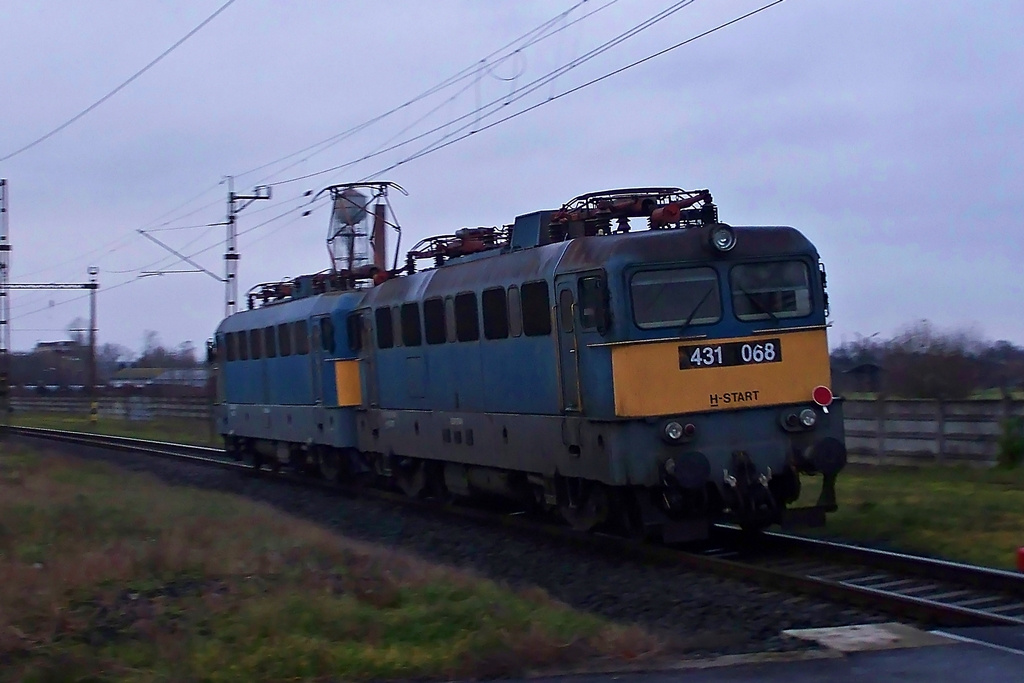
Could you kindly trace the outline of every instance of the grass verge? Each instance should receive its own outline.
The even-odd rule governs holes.
[[[900,551],[924,554],[974,564],[1010,569],[1014,569],[1016,549],[1024,544],[1024,469],[947,467],[939,466],[916,468],[849,466],[838,476],[837,488],[839,511],[829,515],[823,534],[849,541],[881,546]],[[798,504],[814,504],[820,488],[805,477],[805,490]]]
[[[94,426],[87,415],[63,413],[33,412],[35,413],[13,413],[11,421],[11,426],[17,426],[59,429],[138,438],[206,446],[222,447],[223,442],[218,434],[212,432],[210,422],[206,420],[163,418],[136,421],[104,417],[100,417]]]
[[[824,534],[852,542],[879,545],[897,550],[937,556],[958,561],[1010,569],[1015,568],[1015,552],[1024,542],[1024,467],[984,469],[941,466],[919,467],[848,466],[840,475],[837,486],[840,509],[829,516]],[[205,421],[160,419],[144,422],[101,419],[96,430],[105,433],[204,445],[221,446],[219,441],[209,442],[209,424]],[[14,424],[91,431],[87,417],[39,413],[16,415]],[[820,479],[805,478],[805,489],[797,505],[814,505],[820,490]]]
[[[0,681],[185,681],[346,680],[516,676],[537,668],[573,665],[601,658],[630,662],[664,652],[665,643],[634,627],[620,627],[568,609],[538,590],[514,591],[458,571],[433,566],[414,558],[341,538],[271,508],[229,495],[165,486],[148,477],[53,455],[41,455],[0,443]]]

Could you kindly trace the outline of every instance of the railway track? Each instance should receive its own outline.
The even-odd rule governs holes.
[[[523,515],[498,514],[467,507],[412,500],[396,494],[374,491],[373,496],[490,524],[498,524],[523,533],[548,535],[573,545],[599,549],[666,566],[680,566],[748,581],[784,592],[804,594],[879,611],[926,624],[941,626],[1024,626],[1024,575],[1005,571],[779,533],[767,532],[754,539],[729,526],[717,527],[713,542],[696,547],[674,548],[598,534],[577,532]],[[251,471],[247,465],[228,459],[219,449],[115,436],[37,428],[10,427],[11,434],[115,450],[130,451],[242,471]],[[295,475],[289,480],[329,487],[325,482]]]

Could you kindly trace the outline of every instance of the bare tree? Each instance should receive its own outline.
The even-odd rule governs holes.
[[[862,338],[833,350],[832,357],[835,382],[841,391],[857,390],[851,375],[870,365],[880,371],[882,390],[893,395],[906,397],[950,399],[966,398],[980,389],[999,388],[1005,392],[1024,383],[1024,349],[1006,341],[985,342],[976,331],[969,329],[940,330],[925,319],[909,326],[889,340],[878,340],[874,337]]]
[[[942,332],[924,320],[910,326],[887,344],[885,365],[887,372],[886,384],[892,393],[918,398],[959,399],[968,397],[978,388],[981,377],[981,365],[977,357],[984,345],[974,332],[966,330]]]
[[[88,343],[89,321],[82,317],[76,317],[70,321],[65,329],[68,333],[68,338],[78,346],[83,347]]]

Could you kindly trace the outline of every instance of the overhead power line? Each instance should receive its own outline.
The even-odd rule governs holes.
[[[475,134],[489,129],[557,100],[631,69],[751,17],[785,1],[775,0],[756,9],[653,53],[645,57],[613,70],[593,79],[552,96],[547,99],[491,122],[480,128],[475,128],[452,139],[448,139],[451,134],[446,135],[422,149],[376,172],[372,177],[393,169],[399,166],[450,146]],[[300,202],[300,204],[279,213],[268,219],[239,232],[240,236],[262,228],[300,210],[309,211],[310,202]],[[548,82],[547,78],[565,72],[557,69],[544,77],[524,86],[531,91]],[[187,255],[192,258],[216,248],[219,244],[212,244]],[[475,114],[479,112],[473,112],[467,115],[463,115],[432,131],[435,132]],[[305,177],[317,175],[351,165],[365,159],[360,159],[338,167],[334,167]],[[107,288],[109,290],[122,287],[137,281],[137,277]],[[47,310],[48,307],[44,307],[21,315],[22,317]],[[609,42],[594,50],[606,51]],[[417,135],[408,141],[420,140],[424,135]],[[291,224],[301,216],[297,215],[285,225]],[[291,203],[302,198],[296,197],[287,201]],[[674,6],[691,4],[688,1]],[[626,33],[632,34],[637,27]],[[517,100],[525,95],[521,95],[511,101]]]
[[[122,90],[157,64],[204,27],[236,1],[237,0],[228,0],[217,9],[217,10],[141,69],[136,72],[126,80],[92,104],[74,116],[42,136],[14,151],[0,158],[0,162],[8,160],[30,149],[52,137],[76,122],[91,112]]]
[[[478,78],[483,71],[494,68],[513,56],[515,52],[524,50],[579,23],[617,3],[620,0],[607,0],[601,5],[570,21],[565,21],[570,14],[593,0],[577,0],[571,6],[513,39],[416,96],[391,109],[330,137],[274,160],[236,174],[236,178],[254,173],[316,149],[304,158],[268,175],[256,182],[261,183],[328,149],[349,137],[387,118],[420,101],[468,78]],[[132,241],[136,238],[138,229],[153,231],[154,227],[162,230],[175,229],[172,224],[219,204],[223,201],[218,199],[182,214],[178,213],[224,183],[221,181],[148,222],[117,238],[95,248],[94,253],[117,251],[120,247],[109,249],[116,244],[124,245],[126,239]],[[105,272],[130,273],[156,266],[167,259],[162,259],[141,269],[111,270]],[[191,33],[197,31],[232,3],[228,2]],[[33,274],[51,271],[57,266],[52,265],[36,270]],[[78,254],[59,265],[80,260],[84,255]],[[251,213],[258,213],[275,208],[271,206]],[[31,144],[39,144],[45,137]],[[514,46],[514,51],[504,54]],[[57,129],[48,135],[56,134]]]
[[[775,0],[760,7],[628,64],[525,108],[450,140],[445,136],[424,148],[364,178],[372,178],[411,161],[452,145],[477,133],[487,130],[545,105],[624,72],[751,17],[785,1]],[[611,46],[647,27],[653,22],[665,17],[667,12],[673,12],[690,4],[694,0],[683,0],[658,13],[578,59],[587,59],[589,55],[607,50]],[[239,236],[255,231],[279,220],[296,211],[308,211],[311,203],[303,202],[294,207],[283,211],[266,220],[239,232]],[[546,84],[551,76],[564,73],[565,65],[524,86],[532,91]],[[310,177],[353,165],[364,158],[302,177]],[[454,123],[474,115],[472,111],[434,129],[434,133]],[[211,245],[187,255],[192,258],[216,248],[217,244]],[[424,135],[417,135],[409,140],[421,139]],[[300,196],[287,201],[301,200]],[[529,92],[514,98],[519,99]],[[369,156],[379,156],[375,153]]]
[[[512,94],[506,94],[492,100],[468,112],[395,144],[381,148],[355,159],[317,171],[270,183],[275,187],[315,177],[347,168],[405,146],[445,129],[454,124],[469,119],[473,119],[473,125],[480,119],[481,113],[490,109],[499,110],[509,104],[522,98],[546,84],[639,34],[692,4],[697,0],[678,0],[672,4],[582,55],[515,89]],[[490,116],[494,111],[483,115]]]
[[[363,130],[439,92],[468,78],[473,78],[547,38],[553,36],[617,3],[620,0],[611,0],[570,22],[564,23],[553,30],[549,30],[590,0],[579,0],[574,4],[558,14],[501,46],[468,66],[402,103],[384,112],[322,140],[272,161],[233,175],[238,178],[254,173],[308,152],[314,152],[308,156],[318,154]],[[257,183],[263,183],[273,175],[260,179]],[[499,55],[503,55],[493,63],[489,61]],[[513,51],[507,54],[501,54],[514,47]],[[294,164],[276,172],[279,174]]]
[[[480,128],[476,128],[453,139],[445,141],[449,135],[421,150],[379,170],[367,177],[371,178],[391,170],[403,164],[440,150],[467,138],[477,133],[482,132],[569,95],[640,65],[739,22],[779,4],[785,0],[774,0],[774,1],[701,33],[619,68],[537,103],[492,122]],[[464,126],[459,130],[464,130],[468,126]]]

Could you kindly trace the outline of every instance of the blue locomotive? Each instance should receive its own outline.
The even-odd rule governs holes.
[[[826,333],[828,306],[824,272],[813,244],[792,227],[735,227],[720,223],[710,193],[669,188],[637,188],[581,195],[559,209],[520,215],[510,227],[465,229],[416,244],[402,267],[385,265],[385,234],[390,225],[386,183],[332,185],[331,270],[286,282],[261,285],[249,292],[249,308],[222,321],[216,339],[220,386],[219,428],[229,453],[260,465],[314,468],[330,479],[382,478],[412,496],[498,496],[558,512],[577,529],[606,528],[674,541],[704,537],[713,521],[732,520],[752,529],[790,520],[819,524],[835,506],[835,479],[846,462],[841,405],[832,398]],[[801,474],[824,477],[818,504],[798,510],[788,507],[799,497]],[[432,268],[416,270],[428,258]]]

